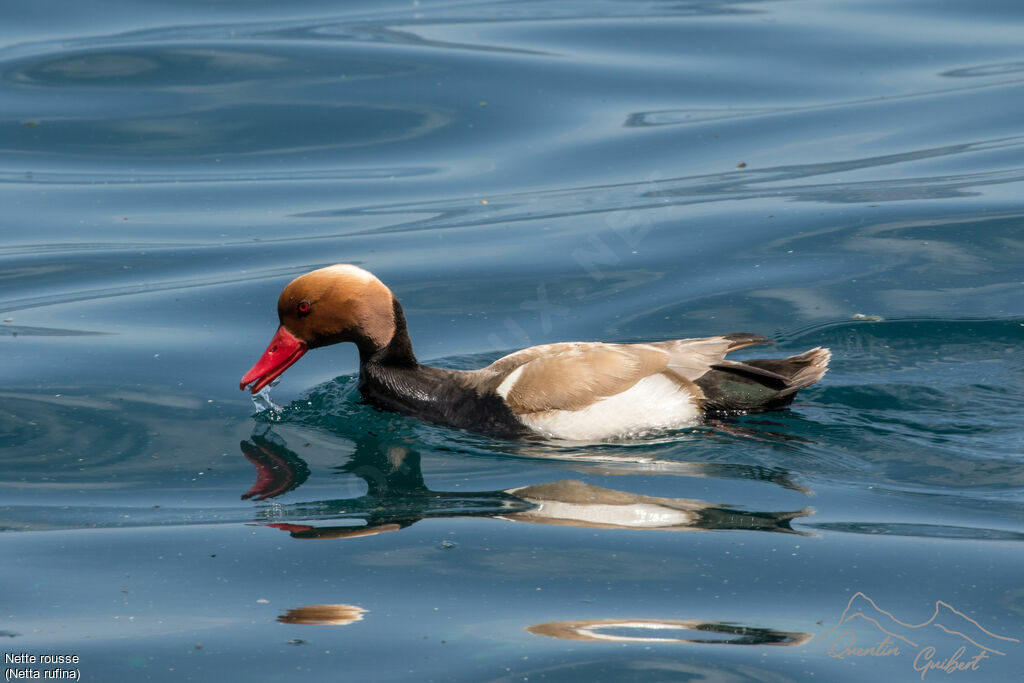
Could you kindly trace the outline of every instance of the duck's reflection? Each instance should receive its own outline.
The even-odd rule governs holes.
[[[788,526],[791,519],[812,513],[809,509],[790,512],[753,512],[729,508],[694,499],[653,497],[589,485],[577,480],[565,480],[513,489],[506,491],[535,506],[529,509],[500,517],[512,521],[594,528],[653,529],[687,531],[736,529],[769,531],[802,534]]]
[[[301,607],[287,610],[285,614],[278,616],[277,621],[281,623],[308,625],[347,625],[362,620],[368,610],[358,606],[343,604],[322,604]]]
[[[738,529],[808,535],[790,527],[791,520],[814,513],[810,508],[789,512],[763,512],[742,510],[695,499],[655,497],[595,486],[576,480],[564,480],[495,491],[451,492],[429,490],[424,481],[418,453],[406,446],[369,436],[359,439],[350,460],[336,470],[359,477],[367,484],[367,493],[360,497],[274,507],[266,512],[270,519],[262,525],[287,531],[295,539],[332,539],[353,538],[400,530],[424,518],[482,516],[517,522],[602,529],[693,531]],[[241,443],[242,454],[257,468],[257,480],[242,499],[267,500],[295,489],[307,479],[310,470],[304,461],[270,430]],[[310,519],[363,519],[364,526],[309,523]]]
[[[525,630],[532,634],[577,641],[710,644],[747,645],[799,646],[808,641],[813,634],[798,632],[786,632],[728,622],[706,622],[693,620],[639,619],[594,619],[572,621],[550,622],[528,626]]]

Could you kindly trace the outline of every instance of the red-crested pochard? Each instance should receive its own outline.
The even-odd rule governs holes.
[[[831,352],[819,347],[788,358],[726,361],[726,353],[755,344],[771,343],[759,335],[740,333],[712,337],[629,344],[567,341],[522,349],[478,370],[464,371],[422,366],[415,358],[401,306],[390,290],[372,274],[354,265],[333,265],[302,275],[287,285],[278,299],[279,328],[263,355],[241,380],[240,387],[258,393],[310,349],[342,342],[355,342],[360,354],[359,391],[370,404],[438,423],[506,438],[541,437],[591,442],[696,424],[706,415],[751,413],[782,408],[791,403],[797,391],[818,381],[826,372]]]

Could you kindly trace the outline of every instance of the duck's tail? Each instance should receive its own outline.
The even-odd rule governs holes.
[[[724,360],[714,364],[709,371],[695,381],[705,395],[704,405],[707,413],[714,414],[730,414],[760,412],[782,408],[790,404],[798,391],[817,382],[826,373],[831,354],[828,349],[818,347],[798,355],[775,359],[756,359],[741,361]]]

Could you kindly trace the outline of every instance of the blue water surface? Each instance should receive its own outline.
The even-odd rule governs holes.
[[[75,669],[84,681],[329,680],[378,681],[1016,681],[1024,664],[1024,360],[1024,4],[1010,0],[729,0],[380,2],[159,0],[86,3],[60,1],[0,6],[0,604],[0,640],[7,670]],[[739,417],[640,440],[592,445],[496,440],[373,410],[358,399],[354,347],[310,352],[271,393],[281,409],[258,413],[236,384],[274,333],[277,292],[295,275],[339,261],[373,270],[402,300],[419,359],[445,367],[475,368],[521,346],[565,340],[642,341],[737,332],[765,333],[778,343],[746,354],[785,355],[824,345],[834,352],[830,372],[787,411]],[[52,654],[77,655],[78,664],[42,664]]]

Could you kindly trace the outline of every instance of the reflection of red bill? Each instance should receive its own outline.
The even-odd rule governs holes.
[[[307,343],[297,338],[282,325],[278,329],[264,353],[256,363],[243,377],[240,381],[240,389],[244,389],[251,383],[250,392],[256,394],[282,374],[304,354],[308,349]]]
[[[244,441],[240,444],[243,454],[257,470],[257,480],[249,490],[241,496],[242,500],[253,498],[258,501],[278,496],[291,490],[304,482],[309,470],[300,462],[298,466],[270,450],[261,444]]]

